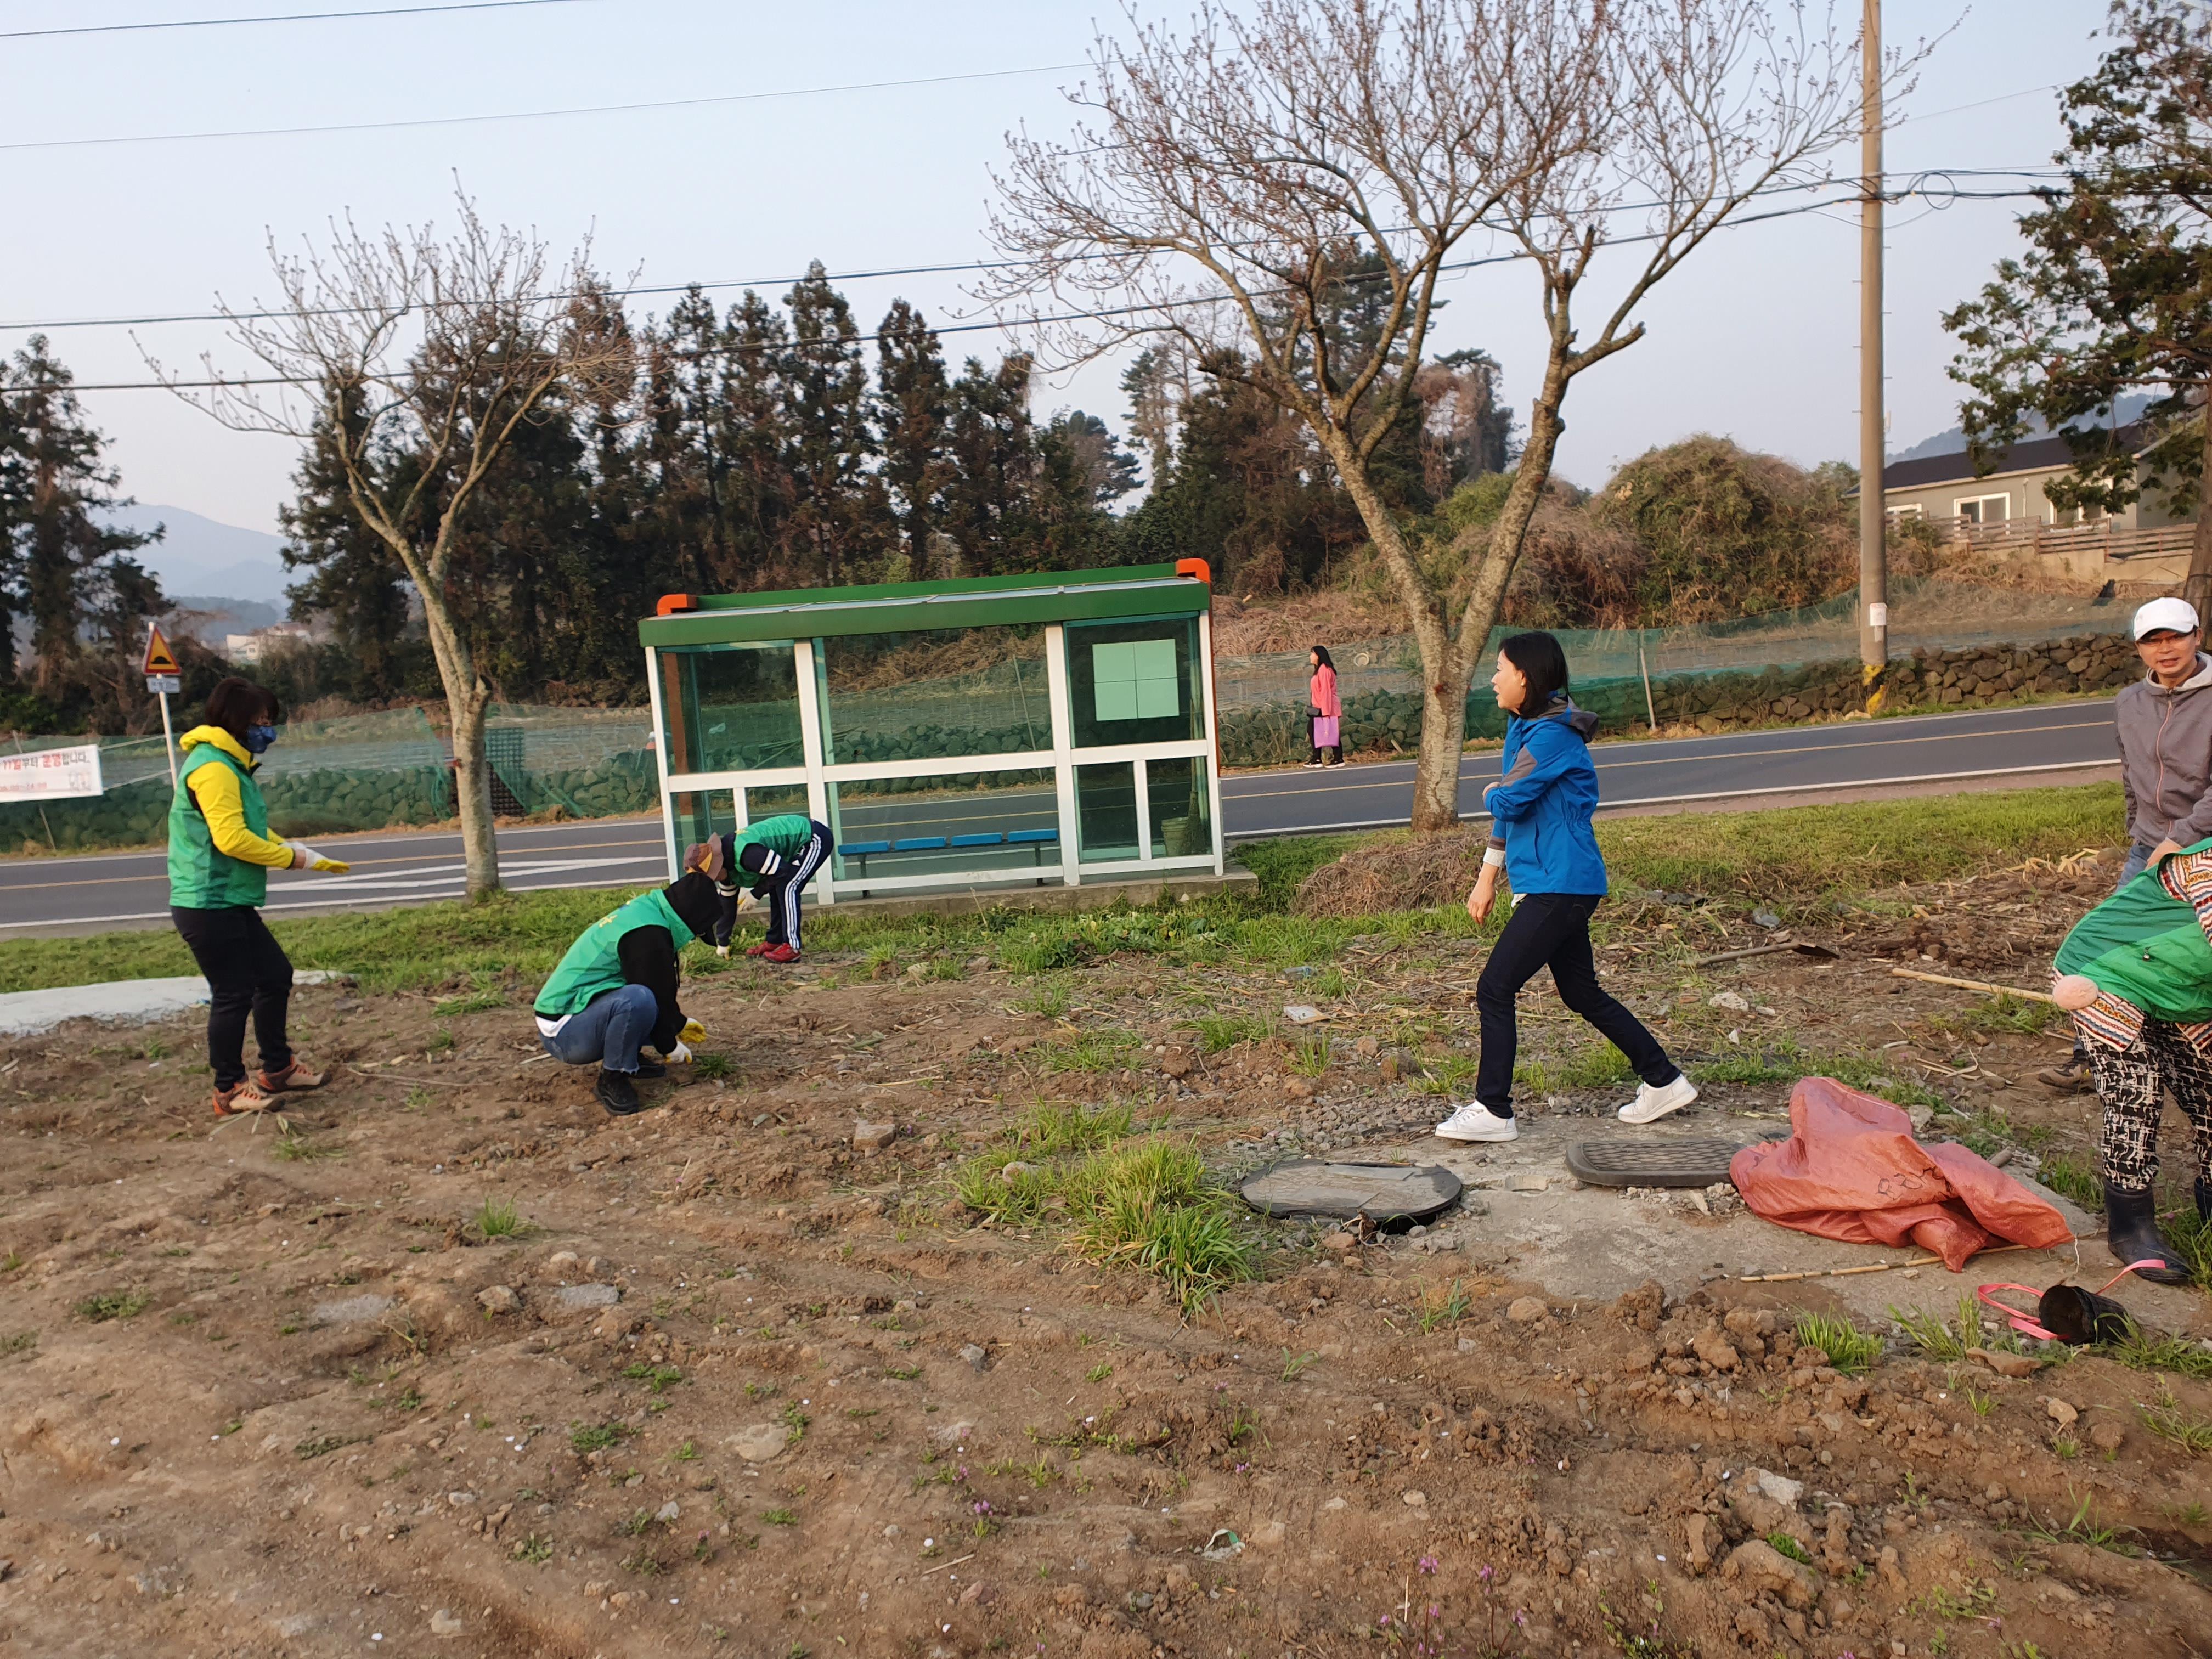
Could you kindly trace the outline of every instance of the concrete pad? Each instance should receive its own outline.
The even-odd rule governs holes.
[[[1678,1295],[1705,1283],[1767,1273],[1814,1272],[1912,1261],[1925,1252],[1841,1243],[1770,1223],[1746,1211],[1711,1217],[1626,1197],[1620,1189],[1578,1185],[1564,1163],[1566,1141],[1614,1127],[1598,1119],[1522,1113],[1520,1138],[1512,1143],[1466,1146],[1428,1136],[1403,1144],[1362,1146],[1360,1158],[1441,1164],[1465,1182],[1467,1206],[1486,1205],[1486,1213],[1447,1211],[1431,1231],[1511,1277],[1537,1283],[1555,1297],[1603,1304],[1653,1278]],[[1787,1303],[1828,1296],[1865,1323],[1884,1320],[1890,1306],[1954,1318],[1959,1299],[1981,1284],[2004,1281],[2045,1287],[2064,1279],[2094,1288],[2118,1271],[2103,1242],[2103,1223],[2032,1181],[2023,1182],[2063,1215],[2080,1244],[2047,1251],[1984,1252],[1954,1275],[1940,1265],[1747,1286]],[[2112,1293],[2146,1323],[2177,1334],[2212,1335],[2212,1299],[2184,1287],[2154,1286],[2130,1279]],[[1747,1144],[1778,1127],[1773,1119],[1695,1109],[1671,1115],[1652,1131],[1736,1136]]]
[[[110,1024],[149,1024],[208,1003],[210,991],[205,977],[193,975],[112,981],[93,985],[0,994],[0,1036],[24,1036],[41,1034],[71,1018],[88,1018]],[[347,975],[320,970],[300,970],[294,976],[295,987],[345,981]]]

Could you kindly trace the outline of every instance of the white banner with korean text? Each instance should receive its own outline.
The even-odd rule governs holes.
[[[100,748],[96,743],[15,754],[0,753],[0,803],[101,795],[103,789]]]

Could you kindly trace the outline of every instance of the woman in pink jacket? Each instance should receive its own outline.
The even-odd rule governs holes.
[[[1314,670],[1310,686],[1310,736],[1312,755],[1306,765],[1309,769],[1343,764],[1340,734],[1341,709],[1333,662],[1327,647],[1316,645],[1310,653],[1310,662]]]

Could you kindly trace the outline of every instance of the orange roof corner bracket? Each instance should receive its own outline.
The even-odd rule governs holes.
[[[1194,557],[1179,559],[1175,566],[1178,576],[1192,576],[1211,586],[1212,583],[1210,566],[1205,559]]]
[[[664,594],[658,601],[656,611],[658,616],[665,617],[682,611],[687,611],[696,608],[692,595],[679,593]]]

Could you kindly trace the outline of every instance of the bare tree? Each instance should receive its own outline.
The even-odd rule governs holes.
[[[627,386],[634,370],[627,333],[606,326],[586,244],[550,282],[547,246],[532,234],[488,227],[464,194],[456,234],[443,241],[428,228],[389,228],[374,237],[333,226],[328,246],[291,256],[270,241],[279,303],[240,310],[217,301],[234,339],[270,373],[228,376],[209,362],[205,386],[168,380],[179,395],[234,429],[277,433],[325,446],[362,526],[392,550],[422,600],[426,628],[450,712],[468,890],[477,899],[500,890],[484,729],[494,689],[481,670],[465,622],[465,573],[454,568],[464,513],[517,431],[565,385],[599,402],[608,381]]]
[[[1294,412],[1310,428],[1395,580],[1420,651],[1426,687],[1413,823],[1429,831],[1455,826],[1467,695],[1553,465],[1567,390],[1575,377],[1643,337],[1633,313],[1649,291],[1755,195],[1808,175],[1813,160],[1856,129],[1856,38],[1764,0],[1260,0],[1242,17],[1202,9],[1186,36],[1129,15],[1130,41],[1097,39],[1091,80],[1069,97],[1086,115],[1066,143],[1012,136],[992,228],[1009,267],[980,291],[1007,320],[1029,322],[1058,363],[1094,358],[1139,338],[1180,337],[1210,374],[1248,382]],[[1547,353],[1516,477],[1501,515],[1444,562],[1469,574],[1449,592],[1409,542],[1370,478],[1370,462],[1414,390],[1435,313],[1437,283],[1476,234],[1528,261],[1539,280]],[[1573,307],[1602,250],[1632,247],[1619,295],[1583,338]],[[1350,286],[1365,284],[1376,325],[1354,341],[1333,324]]]

